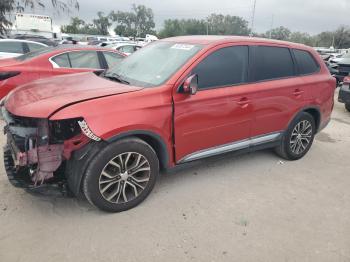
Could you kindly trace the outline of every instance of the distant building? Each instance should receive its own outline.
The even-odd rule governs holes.
[[[31,14],[17,13],[15,16],[15,20],[13,29],[12,30],[12,34],[31,34],[40,35],[44,36],[48,38],[52,38],[53,36],[52,20],[50,16],[43,15]]]

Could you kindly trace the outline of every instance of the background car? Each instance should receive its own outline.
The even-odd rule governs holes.
[[[42,43],[48,46],[57,46],[57,44],[56,42],[49,39],[43,36],[37,35],[19,34],[17,34],[12,37],[13,39],[17,39],[25,40]]]
[[[108,45],[106,47],[116,50],[126,55],[129,55],[133,53],[139,49],[143,47],[142,46],[135,43],[131,43],[126,42],[128,43],[120,43]]]
[[[345,104],[345,106],[346,110],[350,112],[350,74],[344,78],[342,86],[339,91],[338,101]]]
[[[15,58],[0,60],[0,100],[16,87],[34,80],[58,75],[75,73],[93,71],[111,68],[126,56],[116,50],[96,47],[76,46],[78,45],[72,46],[65,45],[63,46],[41,49]]]
[[[346,78],[350,72],[350,52],[345,54],[340,58],[338,58],[331,60],[330,59],[331,64],[336,65],[335,67],[336,71],[335,76],[339,82],[342,82],[345,76]]]
[[[31,41],[14,39],[0,39],[0,59],[16,57],[30,52],[47,47],[47,45],[45,44],[40,43]]]

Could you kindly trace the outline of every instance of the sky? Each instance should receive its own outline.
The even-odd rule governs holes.
[[[182,19],[197,18],[197,19],[204,18],[213,13],[219,13],[240,16],[251,22],[252,14],[252,9],[254,0],[97,0],[79,0],[80,6],[80,11],[74,11],[70,14],[54,14],[50,5],[50,0],[46,0],[46,9],[37,8],[34,13],[51,15],[53,19],[53,23],[56,27],[69,22],[71,16],[77,16],[87,21],[91,21],[96,15],[97,11],[102,11],[106,14],[113,10],[129,11],[133,3],[138,4],[142,4],[153,9],[156,25],[156,29],[161,29],[165,19],[176,18]],[[254,31],[261,33],[266,31],[273,27],[283,26],[287,27],[293,31],[307,32],[311,34],[316,34],[324,31],[336,29],[339,25],[350,25],[349,15],[350,5],[350,0],[256,0],[255,22]]]

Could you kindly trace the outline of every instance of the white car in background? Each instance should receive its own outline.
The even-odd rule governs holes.
[[[43,48],[47,47],[47,45],[42,43],[32,41],[15,39],[0,39],[0,59],[17,57],[18,56]]]
[[[110,48],[118,51],[126,55],[129,55],[133,53],[139,49],[143,46],[135,43],[126,42],[122,42],[124,43],[116,43],[104,46],[107,48]]]

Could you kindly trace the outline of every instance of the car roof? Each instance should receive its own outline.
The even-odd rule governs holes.
[[[119,47],[128,45],[135,46],[141,46],[136,43],[126,42],[122,42],[124,43],[112,43],[109,45],[106,46],[111,47]]]
[[[6,38],[8,39],[0,39],[0,42],[20,42],[29,43],[33,43],[45,46],[47,46],[46,44],[39,42],[27,40],[19,39],[12,39]]]
[[[70,51],[79,50],[91,50],[112,51],[116,51],[114,50],[109,48],[97,46],[86,45],[82,45],[76,44],[77,45],[71,44],[63,44],[53,47],[48,47],[50,48],[52,52]]]
[[[268,44],[283,45],[291,47],[307,48],[307,46],[300,44],[284,41],[256,37],[240,36],[216,35],[194,35],[192,36],[180,36],[162,39],[161,41],[175,42],[182,43],[194,44],[205,45],[212,45],[221,44],[229,42],[249,42],[263,44],[261,43]]]

